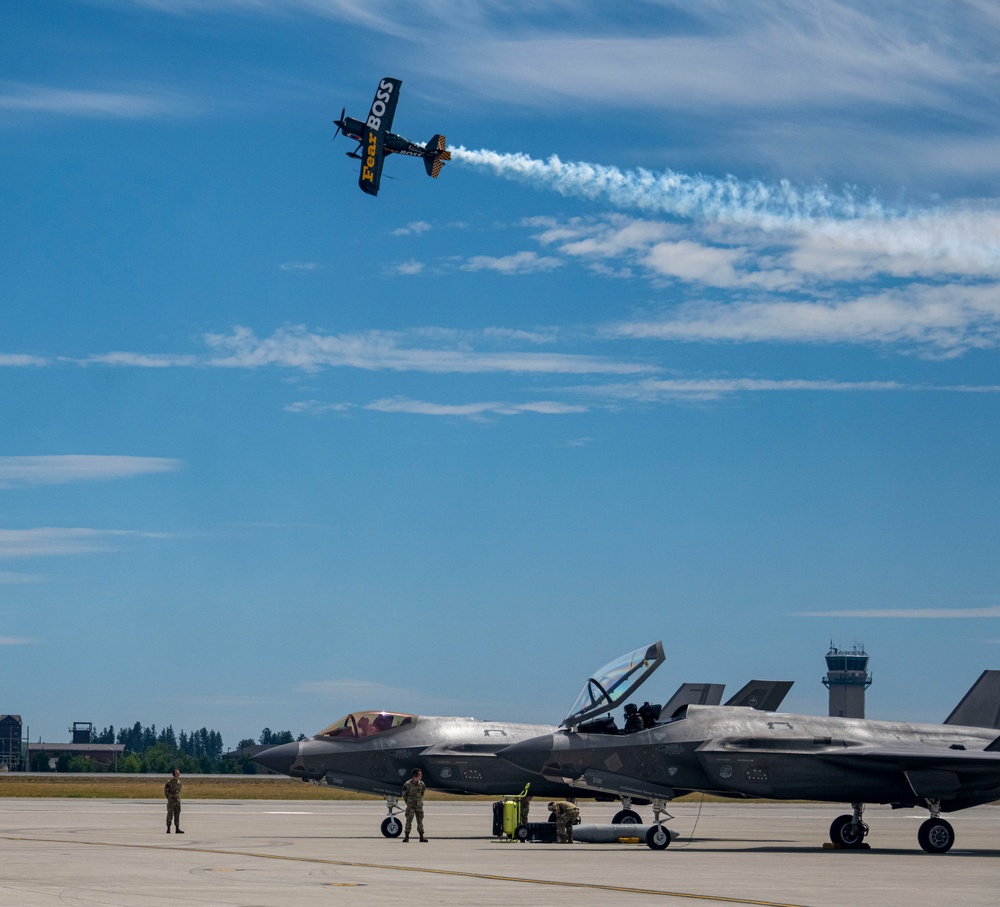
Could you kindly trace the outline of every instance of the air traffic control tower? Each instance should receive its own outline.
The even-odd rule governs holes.
[[[873,681],[867,667],[869,658],[862,645],[856,645],[852,650],[840,650],[831,643],[831,647],[826,656],[828,671],[822,682],[829,689],[829,716],[860,718],[865,718],[865,692]]]

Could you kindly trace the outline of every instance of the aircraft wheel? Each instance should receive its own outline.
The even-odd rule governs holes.
[[[860,848],[869,829],[864,823],[854,824],[853,816],[844,814],[836,818],[830,826],[830,837],[832,842],[846,848]]]
[[[654,825],[649,828],[646,834],[646,843],[649,848],[657,850],[664,850],[669,846],[671,838],[669,831],[665,828],[658,825]]]
[[[612,824],[641,824],[641,817],[636,811],[629,809],[622,809],[613,816]]]
[[[922,849],[926,852],[934,854],[942,854],[951,849],[955,840],[955,833],[950,823],[940,818],[930,818],[921,825],[918,831],[918,841]]]
[[[520,842],[525,842],[529,840],[530,836],[530,832],[526,824],[519,824],[514,830],[513,837]]]
[[[388,816],[381,824],[381,833],[388,838],[395,838],[399,837],[403,829],[402,823],[394,816]]]

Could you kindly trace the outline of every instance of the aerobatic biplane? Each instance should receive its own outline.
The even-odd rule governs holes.
[[[451,154],[446,148],[446,141],[443,135],[436,134],[424,145],[409,140],[390,131],[401,87],[401,79],[384,78],[380,82],[367,119],[363,121],[346,116],[346,106],[342,111],[340,119],[333,121],[338,128],[334,136],[341,133],[359,143],[359,147],[347,156],[361,161],[359,184],[363,191],[373,196],[378,195],[384,159],[388,154],[399,154],[423,158],[427,174],[436,179],[444,163],[451,159]]]

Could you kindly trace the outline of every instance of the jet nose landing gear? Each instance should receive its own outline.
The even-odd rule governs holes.
[[[396,813],[402,810],[398,805],[398,798],[394,796],[385,796],[386,804],[389,814],[382,822],[380,827],[382,835],[388,838],[398,838],[404,829],[402,823]]]

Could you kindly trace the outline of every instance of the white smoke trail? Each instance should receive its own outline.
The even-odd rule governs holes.
[[[521,153],[511,154],[457,147],[452,158],[467,165],[487,169],[503,177],[570,196],[605,202],[621,209],[719,222],[768,231],[786,231],[814,235],[844,250],[896,259],[917,258],[926,272],[958,273],[987,278],[1000,274],[1000,214],[995,207],[893,210],[872,197],[862,198],[848,187],[838,194],[822,186],[801,189],[784,180],[775,185],[729,177],[719,179],[668,170],[658,173],[643,169],[626,170],[598,164],[562,161],[556,155],[542,161]]]
[[[884,218],[892,215],[882,204],[871,198],[859,200],[849,188],[839,195],[832,194],[823,186],[800,190],[786,180],[772,186],[759,181],[741,181],[733,177],[717,179],[667,170],[657,173],[642,168],[624,171],[616,167],[582,162],[564,162],[554,155],[543,161],[521,153],[513,154],[459,147],[452,150],[453,159],[474,166],[487,168],[503,177],[554,190],[563,195],[605,200],[617,207],[688,217],[700,217],[746,223],[761,227],[786,226],[795,221],[822,218]]]

